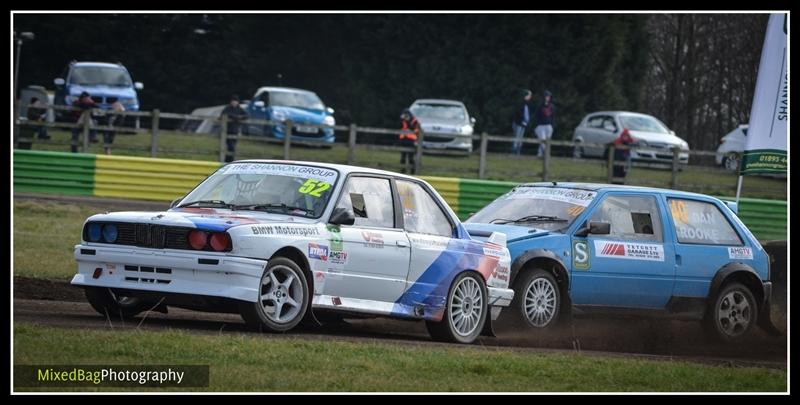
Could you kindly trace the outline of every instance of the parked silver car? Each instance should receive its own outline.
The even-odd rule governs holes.
[[[574,130],[573,141],[578,144],[573,150],[574,156],[578,158],[587,157],[601,157],[605,155],[606,148],[601,146],[587,146],[591,144],[609,144],[621,135],[623,131],[628,131],[638,146],[631,151],[631,159],[637,161],[660,162],[667,163],[671,162],[673,157],[672,148],[677,146],[681,150],[678,155],[680,164],[688,164],[689,152],[689,146],[687,142],[680,138],[662,122],[653,116],[639,113],[620,111],[605,111],[588,114]]]
[[[457,149],[471,154],[473,145],[471,137],[474,130],[475,119],[470,116],[464,104],[460,101],[440,99],[417,99],[409,108],[419,121],[424,132],[423,148],[432,149]]]

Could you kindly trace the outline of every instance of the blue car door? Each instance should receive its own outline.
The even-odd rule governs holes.
[[[672,295],[675,273],[674,248],[665,236],[663,223],[664,217],[661,201],[651,194],[613,192],[605,194],[583,218],[581,222],[593,221],[610,223],[610,233],[606,235],[577,236],[572,232],[571,294],[574,305],[585,305],[639,308],[663,308]]]

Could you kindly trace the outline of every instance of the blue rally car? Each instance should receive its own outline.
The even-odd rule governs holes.
[[[268,120],[281,123],[273,126],[252,124],[244,127],[245,134],[270,136],[277,139],[284,139],[285,127],[284,122],[289,120],[294,123],[292,135],[292,139],[330,144],[335,141],[334,128],[314,126],[318,125],[335,126],[334,109],[326,107],[316,93],[306,90],[283,87],[260,87],[247,107],[250,118]]]
[[[708,196],[672,190],[625,186],[553,182],[522,184],[497,199],[467,220],[465,224],[470,234],[476,237],[485,237],[495,231],[507,233],[507,245],[512,256],[511,283],[515,293],[512,311],[532,327],[542,329],[555,324],[560,316],[573,311],[587,313],[603,312],[666,315],[703,321],[713,336],[725,341],[739,340],[758,325],[770,332],[776,332],[769,317],[771,290],[769,257],[758,241],[736,215],[737,205]]]

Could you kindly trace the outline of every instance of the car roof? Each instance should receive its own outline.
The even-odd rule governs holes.
[[[684,191],[669,189],[637,186],[594,183],[564,182],[532,182],[520,184],[519,186],[532,187],[568,188],[592,191],[635,191],[675,195],[685,197],[697,197],[718,199],[708,195]]]
[[[630,115],[643,116],[655,118],[657,118],[649,114],[627,111],[615,110],[617,111],[598,111],[587,114],[586,117],[600,114],[611,115]]]
[[[88,66],[103,67],[107,67],[125,69],[123,65],[117,63],[97,62],[74,62],[70,64],[73,66]]]
[[[441,99],[416,99],[412,104],[444,104],[462,106],[465,104],[462,102],[457,100]]]
[[[285,87],[281,87],[265,86],[257,89],[256,93],[259,93],[265,91],[276,91],[297,92],[313,93],[315,92],[308,90],[304,89]]]
[[[424,181],[416,177],[383,170],[357,166],[338,164],[304,161],[265,159],[250,159],[246,160],[238,160],[229,164],[244,163],[270,163],[291,164],[315,166],[333,169],[338,171],[340,175],[345,176],[351,173],[365,173],[376,174],[419,181]]]

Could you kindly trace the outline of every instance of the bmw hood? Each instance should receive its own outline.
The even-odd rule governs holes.
[[[225,231],[233,227],[253,224],[276,223],[308,224],[315,223],[316,220],[287,215],[249,211],[233,211],[225,209],[197,208],[188,208],[175,208],[168,211],[156,212],[146,212],[134,211],[99,214],[90,217],[87,221],[125,222],[196,228],[211,231]]]
[[[70,95],[75,96],[79,96],[84,90],[92,96],[99,96],[125,98],[136,98],[137,95],[133,87],[122,87],[102,85],[93,85],[89,86],[77,85],[70,85]]]
[[[465,227],[472,238],[484,241],[490,236],[491,232],[496,232],[505,233],[507,237],[507,243],[515,242],[520,240],[534,238],[544,236],[550,234],[550,231],[517,225],[499,224],[465,223]]]

